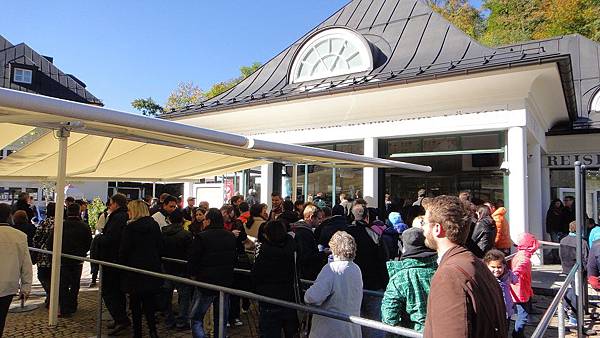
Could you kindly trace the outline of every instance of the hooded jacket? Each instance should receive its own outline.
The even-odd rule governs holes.
[[[387,269],[390,279],[384,294],[381,307],[382,321],[387,324],[397,326],[397,325],[422,332],[425,324],[427,305],[427,298],[430,291],[430,286],[431,280],[437,268],[437,255],[434,254],[429,257],[419,258],[407,258],[396,261],[387,261]]]
[[[320,252],[312,229],[304,220],[301,220],[291,225],[298,252],[298,258],[297,263],[301,279],[315,280],[321,268],[325,265],[327,256],[324,252]]]
[[[121,242],[118,254],[120,264],[136,268],[160,273],[162,266],[161,256],[164,248],[164,244],[160,228],[157,222],[151,216],[146,216],[130,222],[123,229]],[[157,278],[132,272],[124,271],[121,275],[121,289],[127,293],[135,293],[158,292],[162,284],[162,280]]]
[[[518,251],[511,261],[511,269],[518,279],[518,283],[511,285],[511,293],[513,301],[517,303],[526,303],[533,295],[533,291],[531,285],[531,267],[532,267],[530,259],[534,252],[539,248],[539,244],[534,235],[528,233],[524,233],[521,238],[517,241]]]
[[[318,244],[319,244],[325,247],[329,247],[329,242],[334,234],[338,231],[345,231],[347,226],[346,221],[344,216],[339,215],[335,215],[326,219],[320,224],[318,236]],[[317,232],[314,233],[317,235]]]
[[[268,241],[261,243],[257,252],[256,259],[251,272],[251,276],[254,287],[257,294],[292,302],[295,302],[294,293],[294,254],[296,251],[296,245],[294,241],[290,236],[286,236],[285,240],[281,243],[272,243]]]
[[[493,219],[489,217],[484,217],[476,223],[471,236],[471,239],[478,247],[484,254],[493,248],[497,236],[496,225]]]
[[[348,226],[346,231],[353,237],[356,243],[356,257],[353,261],[360,267],[362,275],[364,288],[371,290],[379,290],[385,288],[388,282],[388,276],[386,268],[386,257],[385,246],[380,244],[382,238],[377,238],[377,243],[375,240],[376,233],[370,229],[368,225],[363,221],[356,221],[354,225]]]
[[[505,207],[501,207],[496,209],[492,216],[495,222],[496,226],[496,230],[495,247],[498,249],[509,249],[511,246],[512,240],[511,242],[509,224],[505,217],[507,211]]]
[[[165,247],[163,253],[164,257],[187,260],[190,252],[193,236],[191,232],[184,229],[182,224],[172,224],[165,226],[161,229]],[[184,277],[186,277],[186,265],[180,263],[164,261],[163,265],[166,273]]]

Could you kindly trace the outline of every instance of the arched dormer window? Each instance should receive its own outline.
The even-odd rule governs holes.
[[[600,90],[595,94],[590,107],[590,114],[595,113],[600,113]]]
[[[313,36],[301,47],[294,60],[291,70],[290,79],[290,83],[296,83],[342,75],[362,72],[372,70],[373,66],[373,58],[371,50],[367,41],[361,36],[353,31],[342,28],[332,28],[320,32]]]

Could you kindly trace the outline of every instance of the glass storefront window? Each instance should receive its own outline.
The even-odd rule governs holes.
[[[462,190],[469,190],[473,199],[477,199],[485,201],[495,201],[504,198],[504,175],[499,169],[504,156],[498,152],[503,146],[503,133],[487,133],[483,134],[453,135],[416,138],[381,140],[380,154],[382,158],[392,158],[411,163],[432,166],[432,173],[420,173],[397,169],[385,169],[385,192],[395,197],[411,201],[415,200],[419,189],[426,189],[431,197],[444,194],[456,195]],[[497,150],[487,153],[476,153],[470,154],[468,150]],[[399,157],[390,157],[394,154]]]
[[[556,169],[550,171],[551,199],[560,199],[564,202],[564,197],[569,196],[576,197],[575,190],[575,183],[574,179],[575,175],[573,169]],[[587,216],[593,218],[597,224],[600,220],[600,171],[596,170],[588,170],[587,173],[585,182],[586,188],[586,210]],[[546,211],[550,206],[544,206]]]
[[[300,164],[298,167],[298,180],[297,184],[298,190],[298,199],[303,200],[306,194],[309,200],[316,198],[317,194],[321,195],[327,206],[332,206],[333,201],[339,202],[338,197],[341,192],[352,195],[358,190],[362,190],[363,174],[363,170],[359,168],[355,169],[341,168],[332,168],[313,165],[306,165]],[[347,142],[345,143],[311,145],[315,147],[325,149],[345,152],[355,154],[363,154],[364,149],[363,142]],[[283,191],[288,191],[291,197],[291,182],[289,182],[289,188]],[[291,177],[291,167],[286,171],[286,175]],[[287,188],[288,183],[284,182]]]

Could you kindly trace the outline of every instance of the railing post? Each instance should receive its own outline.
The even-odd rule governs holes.
[[[584,285],[582,263],[582,235],[584,227],[584,214],[582,205],[585,198],[585,192],[583,188],[583,177],[582,173],[584,169],[582,167],[581,162],[577,161],[575,164],[575,186],[576,198],[575,202],[576,210],[576,222],[577,226],[576,233],[576,257],[578,270],[576,274],[576,285],[577,321],[577,327],[578,337],[583,337],[584,314],[583,299],[583,291]]]
[[[223,338],[225,337],[224,333],[225,329],[225,317],[224,319],[225,313],[225,296],[223,291],[219,291],[219,314],[218,312],[219,320],[219,328],[218,336],[219,338]]]
[[[102,279],[103,273],[103,268],[101,264],[99,264],[98,267],[98,278],[99,282],[98,291],[98,299],[97,318],[96,329],[97,333],[97,337],[100,338],[102,337],[102,318],[103,304],[102,297],[103,277]]]
[[[561,299],[558,306],[557,310],[558,322],[558,337],[560,338],[564,338],[565,336],[565,328],[564,307],[564,303],[563,299]]]

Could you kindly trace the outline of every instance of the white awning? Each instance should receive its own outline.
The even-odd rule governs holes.
[[[243,170],[271,162],[312,164],[333,167],[365,167],[398,168],[428,172],[430,167],[401,162],[303,146],[270,142],[204,128],[185,125],[175,122],[126,113],[95,106],[0,88],[0,142],[0,146],[6,146],[30,132],[34,127],[43,128],[54,131],[66,126],[72,131],[69,137],[66,176],[72,180],[187,181]],[[59,143],[52,131],[48,133],[0,161],[0,179],[39,180],[53,180],[57,177]]]

